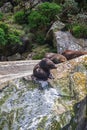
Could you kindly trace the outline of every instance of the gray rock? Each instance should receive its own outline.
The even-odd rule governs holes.
[[[47,33],[46,38],[47,40],[51,40],[55,31],[58,31],[64,28],[65,26],[66,25],[58,20],[57,21],[53,23],[51,27]]]
[[[57,51],[58,53],[62,53],[63,51],[67,49],[76,50],[83,50],[87,51],[87,39],[78,39],[73,36],[70,32],[66,31],[61,31],[64,29],[65,25],[65,24],[59,21],[54,22],[53,24],[47,33],[46,38],[46,40],[51,41],[53,41],[54,46],[57,46]]]
[[[22,58],[20,54],[18,53],[15,54],[11,56],[7,57],[8,61],[11,61],[22,60]]]
[[[4,85],[4,89],[0,93],[0,128],[3,129],[9,129],[9,123],[7,122],[10,122],[10,127],[12,130],[16,130],[20,128],[24,130],[30,129],[31,130],[41,129],[46,130],[61,130],[59,129],[66,130],[86,130],[87,126],[85,120],[87,112],[87,97],[86,99],[87,91],[86,85],[87,81],[87,55],[85,55],[80,57],[57,65],[57,69],[52,70],[51,72],[54,76],[53,80],[49,79],[49,84],[52,86],[48,86],[42,90],[40,90],[38,84],[36,84],[31,81],[30,81],[29,77],[25,77],[26,76],[30,76],[32,73],[33,68],[36,63],[37,65],[37,61],[32,61],[34,60],[28,61],[20,61],[10,62],[0,63],[0,84],[3,80],[3,83],[7,81],[9,81],[7,84],[3,84]],[[47,85],[46,81],[44,84]],[[42,81],[39,82],[42,83]]]
[[[10,2],[8,2],[4,4],[0,9],[0,10],[2,13],[6,13],[11,12],[12,8],[13,8]]]
[[[57,47],[57,51],[58,53],[62,53],[63,51],[67,49],[74,50],[84,50],[84,47],[86,51],[87,49],[87,40],[81,39],[77,39],[74,37],[73,37],[71,33],[67,31],[66,32],[62,31],[55,31],[53,37],[54,35],[54,40],[53,41],[54,43]]]

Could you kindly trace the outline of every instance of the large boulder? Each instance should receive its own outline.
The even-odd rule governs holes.
[[[62,53],[63,51],[67,49],[74,50],[83,50],[87,51],[87,39],[78,39],[73,36],[69,31],[65,31],[65,27],[66,28],[64,23],[60,22],[61,21],[57,21],[54,23],[53,24],[48,32],[46,36],[46,40],[54,42],[53,43],[53,45],[57,47],[57,51],[58,53]]]
[[[68,61],[64,63],[61,63],[57,65],[57,69],[51,70],[52,75],[53,73],[54,79],[49,80],[48,85],[46,81],[41,81],[38,83],[42,83],[43,89],[44,90],[40,89],[41,85],[33,82],[28,78],[29,72],[31,69],[28,63],[30,61],[25,62],[21,64],[21,62],[17,63],[16,67],[14,66],[14,62],[9,63],[6,66],[6,62],[1,64],[0,68],[1,68],[0,74],[2,71],[2,75],[0,75],[0,81],[8,81],[10,82],[6,84],[5,83],[3,87],[5,87],[0,94],[0,129],[12,129],[14,130],[19,129],[42,130],[40,129],[47,130],[78,130],[87,129],[87,76],[87,55],[85,55],[69,61]],[[30,64],[32,68],[32,63],[30,63]],[[3,73],[4,70],[5,72],[4,76]],[[19,76],[24,78],[18,78]],[[24,77],[26,72],[26,77]],[[12,79],[12,76],[16,76],[14,77]],[[14,69],[15,67],[15,71],[13,71]],[[8,73],[9,70],[9,75]],[[18,73],[19,75],[16,74]]]
[[[63,51],[68,49],[73,50],[87,50],[87,39],[77,39],[74,37],[73,37],[71,33],[67,31],[55,31],[54,34],[54,40],[53,41],[55,45],[56,43],[57,48],[57,52],[60,53],[64,52]]]
[[[13,7],[10,2],[6,2],[0,9],[0,12],[5,13],[11,12],[13,8]]]

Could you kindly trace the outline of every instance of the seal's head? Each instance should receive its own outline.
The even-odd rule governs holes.
[[[49,59],[48,58],[44,58],[39,62],[39,66],[43,69],[45,70],[56,69],[57,68],[55,64]]]

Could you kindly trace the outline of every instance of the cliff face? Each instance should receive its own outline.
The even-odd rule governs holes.
[[[6,66],[5,65],[3,61],[3,66],[9,68],[9,73],[8,75],[7,73],[8,81],[10,81],[5,83],[8,83],[3,85],[4,89],[0,93],[0,129],[4,129],[4,128],[13,130],[20,129],[27,130],[25,129],[34,130],[82,130],[82,129],[86,130],[87,128],[87,77],[87,55],[85,55],[74,59],[57,65],[57,69],[51,70],[52,75],[53,73],[54,79],[52,80],[47,81],[50,83],[43,82],[46,86],[43,90],[39,89],[39,84],[33,83],[32,81],[28,80],[28,77],[24,77],[29,75],[30,69],[30,65],[32,66],[32,70],[35,64],[31,65],[32,63],[28,64],[27,62],[27,67],[25,62],[20,64],[16,63],[15,71],[11,71],[10,70],[12,69]],[[9,77],[10,72],[12,77],[12,73],[14,78]],[[4,84],[5,82],[7,80],[2,80]],[[24,65],[25,67],[23,67],[23,63]],[[24,68],[26,68],[25,72]],[[20,74],[19,72],[20,69]],[[24,73],[27,72],[26,74]],[[15,77],[14,76],[16,73]]]

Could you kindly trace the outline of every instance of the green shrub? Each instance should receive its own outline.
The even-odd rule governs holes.
[[[3,18],[3,13],[0,12],[0,22]]]
[[[3,29],[1,27],[0,29],[0,46],[7,44],[5,43],[7,42],[5,33]]]
[[[87,25],[79,24],[75,24],[77,25],[73,25],[71,28],[71,31],[74,36],[78,38],[87,38]]]
[[[42,34],[37,34],[36,38],[36,42],[42,44],[44,44],[45,38],[46,37]]]
[[[51,21],[53,21],[55,19],[55,15],[56,15],[60,12],[61,8],[60,6],[55,3],[52,3],[47,2],[40,4],[37,8],[37,10],[32,10],[29,16],[28,15],[28,20],[30,28],[31,28],[35,29],[33,28],[37,29],[43,27],[45,28],[46,27],[50,25]]]
[[[24,21],[25,15],[24,11],[21,11],[17,12],[14,16],[15,23],[16,21],[18,24],[22,24],[26,21]]]
[[[5,32],[3,28],[0,27],[0,46],[4,46],[8,44],[14,44],[18,43],[21,44],[20,36],[19,36],[18,32],[14,31],[16,32],[10,31]]]
[[[6,34],[8,31],[8,27],[5,23],[1,22],[0,23],[0,28],[2,28]]]
[[[41,15],[40,12],[39,12],[35,10],[34,11],[33,10],[29,16],[28,15],[28,20],[30,28],[35,28],[33,29],[40,27],[40,26],[44,26],[48,24],[49,23],[49,19],[45,16]]]
[[[9,34],[8,32],[7,38],[8,44],[11,43],[9,44],[14,44],[18,43],[21,44],[20,38],[19,35],[14,34],[16,33],[11,32]]]
[[[55,18],[55,14],[56,16],[61,10],[61,6],[60,6],[55,3],[52,3],[46,2],[38,6],[38,10],[41,14],[42,15],[46,16],[50,21],[54,19]]]

